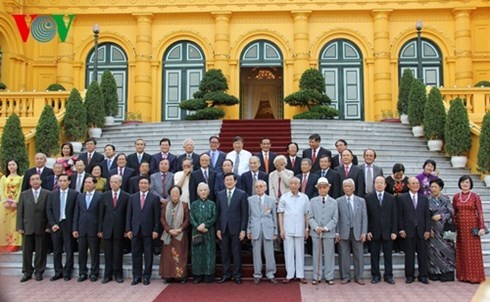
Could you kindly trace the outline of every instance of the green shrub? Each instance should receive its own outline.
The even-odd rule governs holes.
[[[319,70],[312,68],[305,71],[302,75],[300,81],[299,90],[289,95],[284,98],[284,102],[292,106],[305,107],[310,111],[314,106],[321,105],[327,105],[331,103],[330,99],[325,93],[325,80],[323,76]]]
[[[55,115],[52,107],[48,105],[45,105],[40,117],[36,128],[35,141],[36,152],[46,154],[46,156],[51,157],[59,152],[59,144],[60,128]]]
[[[408,112],[409,121],[412,126],[421,126],[423,122],[424,114],[424,108],[427,98],[426,93],[425,86],[421,80],[415,79],[411,84],[409,93]]]
[[[66,90],[62,85],[57,83],[54,83],[50,85],[46,88],[46,90],[51,91],[64,91]]]
[[[23,134],[19,117],[15,114],[11,114],[8,118],[2,133],[0,151],[0,169],[5,173],[6,162],[11,159],[16,160],[19,164],[19,174],[23,174],[27,169],[29,165],[25,140],[24,134]]]
[[[490,111],[485,114],[481,127],[481,130],[479,138],[479,149],[477,157],[477,162],[478,170],[486,174],[490,174]]]
[[[0,82],[0,90],[5,90],[7,87],[3,82]]]
[[[87,132],[87,118],[86,109],[82,101],[82,99],[77,89],[73,88],[67,101],[63,126],[64,134],[67,141],[82,141],[85,139]]]
[[[187,120],[213,120],[223,118],[225,115],[225,113],[221,108],[217,107],[208,107],[203,109],[196,111],[196,113],[191,115],[187,115],[185,118]]]
[[[397,108],[399,115],[406,114],[408,114],[409,90],[410,92],[411,83],[412,83],[414,79],[413,72],[409,69],[404,69],[403,74],[400,82],[399,91],[398,97]]]
[[[103,97],[99,85],[96,81],[92,81],[87,90],[85,102],[87,125],[90,128],[103,128],[105,120],[104,119],[104,110]]]
[[[446,113],[444,105],[442,96],[439,89],[436,87],[432,87],[429,94],[424,110],[424,117],[423,121],[425,138],[429,140],[434,139],[443,139],[444,135],[446,118]]]
[[[465,155],[471,148],[472,143],[471,140],[471,135],[468,114],[463,104],[463,100],[458,97],[451,101],[449,110],[447,116],[445,127],[445,151],[451,156],[458,156]]]
[[[207,107],[207,104],[205,100],[203,99],[190,99],[181,103],[179,107],[184,110],[195,111],[203,109]]]
[[[488,81],[482,80],[484,81],[480,81],[475,84],[475,87],[490,87],[490,81]]]
[[[113,75],[109,70],[105,70],[102,76],[101,81],[100,88],[103,96],[104,104],[104,108],[105,116],[110,116],[115,117],[118,113],[119,108],[118,107],[118,103],[117,84]]]
[[[338,116],[338,110],[328,105],[317,105],[313,107],[312,107],[310,111],[308,111],[294,115],[292,119],[332,119],[337,116]]]

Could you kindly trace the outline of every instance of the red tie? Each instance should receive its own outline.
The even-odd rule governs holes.
[[[90,154],[89,152],[88,157],[87,163],[90,164],[92,157],[91,152]]]
[[[165,186],[167,173],[163,173],[162,176],[162,191],[163,189],[162,195],[165,199],[167,195],[166,192]]]
[[[41,169],[37,169],[37,174],[41,175],[39,174],[41,174]]]
[[[281,191],[280,187],[281,185],[281,179],[282,178],[278,177],[278,198],[280,198],[282,194]]]
[[[313,165],[316,161],[316,149],[312,149],[312,163]]]
[[[145,202],[146,198],[145,194],[147,193],[142,193],[140,199],[141,210],[142,209],[143,209]]]
[[[294,170],[294,168],[295,158],[291,158],[292,170]]]
[[[119,168],[119,175],[121,175],[122,177],[123,173],[123,169],[121,168]]]
[[[349,173],[349,166],[345,165],[347,166],[343,166],[345,167],[345,176],[347,177]]]
[[[304,194],[306,190],[307,178],[306,174],[303,174],[303,179],[301,191],[302,191]]]
[[[117,192],[114,192],[113,201],[113,205],[115,209],[117,205]]]

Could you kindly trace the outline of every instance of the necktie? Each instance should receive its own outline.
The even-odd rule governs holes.
[[[296,158],[291,158],[292,171],[293,169],[294,171],[295,159]]]
[[[191,154],[187,153],[187,159],[191,159],[192,158]]]
[[[89,166],[92,158],[92,154],[90,153],[89,152],[88,157],[87,163]]]
[[[351,199],[350,197],[347,198],[348,203],[349,219],[350,225],[352,228],[353,224],[353,209]]]
[[[236,154],[234,166],[233,172],[238,175],[238,174],[240,159],[239,153],[237,152]]]
[[[281,191],[281,187],[280,189],[281,185],[281,179],[282,178],[278,177],[278,199],[280,198],[282,194]]]
[[[115,209],[117,205],[117,192],[114,192],[113,197],[113,205]]]
[[[325,177],[326,171],[327,170],[322,170],[322,174],[321,172],[322,177]]]
[[[208,177],[207,170],[204,170],[203,175],[204,173],[205,182],[208,183]]]
[[[162,191],[163,189],[162,195],[165,199],[167,195],[166,192],[166,179],[167,173],[162,173]]]
[[[382,193],[378,193],[378,198],[380,205],[381,207],[382,205]]]
[[[228,207],[230,205],[232,196],[232,191],[229,190],[228,193],[227,197]]]
[[[268,153],[264,153],[264,159],[265,171],[268,175],[269,173],[269,166]]]
[[[255,190],[255,186],[257,179],[257,175],[255,172],[253,175],[252,193],[254,193],[251,195],[254,195],[256,191]]]
[[[162,159],[167,159],[167,154],[163,153],[162,154]]]
[[[341,154],[339,154],[339,164],[340,166],[343,165],[343,162]]]
[[[141,164],[142,155],[140,154],[138,154],[138,163]]]
[[[259,195],[259,203],[262,209],[263,207],[264,209],[264,205],[263,200]]]
[[[111,167],[111,159],[107,159],[107,167],[109,171]]]
[[[325,204],[325,197],[322,197],[322,202],[324,206]]]
[[[119,175],[122,176],[123,174],[123,169],[121,168],[119,168]]]
[[[417,207],[417,195],[415,194],[413,194],[412,199],[415,210]]]
[[[57,190],[58,189],[57,176],[54,176],[53,185],[53,191]]]
[[[301,190],[304,194],[306,190],[307,179],[307,175],[305,174],[303,174],[303,178]]]
[[[61,195],[60,202],[61,200],[60,207],[60,221],[61,221],[66,218],[65,216],[66,198],[66,193],[65,191],[61,191]]]
[[[146,197],[146,193],[142,193],[140,199],[140,205],[141,209],[143,209],[145,204]]]
[[[40,175],[41,173],[41,169],[38,168],[37,170],[37,174],[39,174]]]
[[[313,165],[316,161],[316,149],[312,149],[312,163]]]
[[[216,151],[212,151],[211,154],[211,159],[213,167],[216,167],[216,159],[217,161],[216,154],[217,152]]]
[[[37,205],[38,197],[38,192],[36,189],[34,192],[34,200]]]
[[[347,166],[344,166],[345,172],[345,177],[348,177],[349,171],[349,166],[345,165]]]
[[[81,192],[82,182],[83,181],[82,178],[82,174],[78,174],[76,185],[76,190],[79,192]]]
[[[89,191],[86,195],[86,205],[87,209],[89,209],[91,201],[91,194]]]
[[[372,166],[370,165],[368,165],[366,171],[366,193],[371,193],[373,190],[373,183]]]

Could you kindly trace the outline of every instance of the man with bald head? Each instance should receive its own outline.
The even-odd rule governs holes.
[[[47,159],[46,155],[43,153],[37,153],[34,158],[35,163],[34,167],[27,170],[24,175],[22,185],[22,192],[30,188],[31,188],[30,183],[30,177],[34,174],[39,174],[42,182],[41,187],[48,190],[51,190],[50,185],[50,179],[55,174],[51,168],[46,167],[46,163]]]

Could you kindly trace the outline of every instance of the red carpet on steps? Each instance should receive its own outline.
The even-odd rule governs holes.
[[[213,283],[209,284],[200,283],[196,285],[191,283],[181,284],[170,284],[156,297],[155,302],[165,302],[169,301],[176,302],[227,302],[231,301],[236,302],[249,302],[260,301],[273,302],[277,301],[284,302],[296,302],[301,301],[301,293],[299,283],[295,282],[286,285],[282,284],[274,285],[263,279],[260,284],[256,285],[251,281],[244,281],[240,286],[231,281],[224,284]]]

